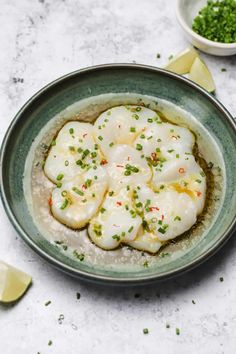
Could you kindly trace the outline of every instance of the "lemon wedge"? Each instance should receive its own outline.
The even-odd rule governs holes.
[[[189,73],[189,72],[194,61],[198,56],[197,52],[193,49],[195,48],[187,48],[187,49],[173,57],[169,62],[164,68],[175,73],[180,74],[184,74]]]
[[[11,266],[4,262],[0,261],[0,302],[8,303],[11,302],[18,300],[25,292],[29,286],[32,280],[31,276]]]
[[[198,57],[194,60],[194,61],[189,74],[189,79],[201,86],[208,91],[211,92],[215,91],[215,84],[212,76],[205,63]]]

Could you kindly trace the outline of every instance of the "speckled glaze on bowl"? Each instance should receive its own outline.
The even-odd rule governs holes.
[[[51,83],[42,89],[27,102],[18,113],[11,124],[4,138],[1,151],[1,195],[5,209],[10,220],[16,230],[27,244],[46,260],[59,269],[71,275],[91,281],[122,285],[141,284],[174,276],[195,267],[215,253],[232,234],[236,223],[236,127],[232,117],[222,105],[211,95],[197,85],[187,79],[161,69],[147,66],[132,64],[108,64],[80,70],[69,74]],[[42,128],[51,118],[71,104],[84,98],[111,92],[124,93],[130,92],[162,98],[174,103],[199,118],[200,121],[213,137],[222,153],[224,160],[226,181],[223,200],[217,216],[213,217],[213,221],[209,229],[195,246],[188,250],[183,250],[181,256],[176,259],[168,261],[157,267],[145,268],[137,272],[129,269],[119,270],[98,268],[93,265],[76,261],[59,252],[56,248],[41,235],[29,213],[24,195],[22,183],[25,161],[32,142]]]

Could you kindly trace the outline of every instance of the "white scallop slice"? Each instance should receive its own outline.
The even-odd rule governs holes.
[[[148,186],[141,186],[140,189],[136,189],[138,198],[135,200],[142,203],[144,218],[147,225],[146,229],[149,233],[153,233],[161,243],[162,242],[173,239],[191,228],[197,220],[197,209],[191,197],[185,193],[179,193],[175,190],[171,188],[166,188],[158,193],[153,192]]]
[[[96,141],[99,144],[105,156],[109,152],[111,147],[115,144],[126,144],[131,145],[134,140],[141,131],[145,129],[149,125],[156,124],[156,121],[160,121],[160,119],[156,112],[144,107],[140,106],[130,106],[120,106],[112,108],[104,112],[99,116],[94,125],[94,134]]]
[[[196,174],[200,173],[201,169],[199,165],[196,162],[193,155],[177,154],[174,153],[173,157],[171,159],[158,163],[157,166],[153,166],[153,183],[154,187],[158,187],[160,183],[170,183],[183,178],[191,174]]]
[[[134,148],[138,144],[142,146],[142,151],[146,157],[150,157],[158,151],[168,154],[167,150],[171,150],[191,152],[195,141],[195,139],[193,135],[188,129],[171,124],[162,122],[162,123],[150,126],[138,136],[135,140],[133,144]],[[169,157],[168,155],[165,157]]]
[[[142,228],[134,240],[129,242],[128,244],[134,248],[142,251],[146,251],[152,253],[157,253],[160,248],[161,248],[163,244],[155,234],[145,231],[144,232]]]
[[[44,171],[48,178],[56,184],[58,181],[58,176],[63,176],[63,180],[67,180],[76,175],[83,173],[91,165],[98,163],[101,159],[101,155],[93,137],[93,127],[90,123],[76,122],[69,122],[62,127],[55,141],[55,145],[52,146],[45,162]]]
[[[107,155],[107,160],[108,162],[106,166],[107,172],[109,176],[109,183],[110,189],[114,190],[118,190],[122,188],[127,185],[129,185],[148,182],[151,178],[152,174],[150,169],[145,158],[142,158],[140,152],[133,148],[127,145],[115,145],[110,151]]]
[[[194,203],[197,211],[197,215],[199,215],[203,210],[205,204],[206,196],[206,179],[205,175],[201,169],[200,168],[200,173],[190,174],[186,176],[182,179],[176,182],[174,182],[168,185],[170,186],[180,193],[185,193],[189,195]]]
[[[118,194],[109,195],[108,193],[103,203],[99,213],[91,220],[88,230],[89,236],[96,245],[104,249],[108,250],[116,248],[122,243],[127,243],[134,240],[141,226],[142,221],[141,217],[137,215],[133,207],[133,204],[131,198],[131,192],[126,189],[121,189]]]
[[[98,167],[95,169],[91,169],[83,174],[78,175],[64,182],[60,188],[55,188],[52,193],[51,202],[51,210],[55,218],[64,224],[72,228],[83,228],[97,212],[102,202],[108,186],[108,180],[106,172],[102,167]]]

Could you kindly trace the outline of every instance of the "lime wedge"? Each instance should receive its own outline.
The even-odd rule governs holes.
[[[189,79],[201,86],[208,91],[211,92],[215,91],[215,84],[211,74],[206,65],[201,59],[197,57],[194,61],[189,74]]]
[[[32,280],[31,276],[11,266],[4,262],[0,261],[0,302],[2,302],[6,303],[15,301],[19,299],[25,292],[30,284]]]
[[[189,73],[191,67],[194,61],[198,56],[197,52],[192,48],[189,48],[184,51],[180,53],[173,57],[169,62],[164,68],[175,73],[180,74],[184,74]]]

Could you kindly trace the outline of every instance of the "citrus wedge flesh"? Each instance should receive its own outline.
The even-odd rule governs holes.
[[[198,57],[194,60],[194,61],[189,74],[189,79],[201,86],[208,91],[211,92],[215,91],[215,84],[212,76],[209,70],[204,62]]]
[[[189,72],[194,61],[198,56],[198,53],[193,49],[195,48],[187,48],[187,49],[173,57],[169,62],[164,68],[175,73],[180,74],[184,74],[189,73]]]
[[[32,280],[31,276],[15,268],[4,262],[0,261],[0,302],[8,303],[11,302],[18,300],[25,292],[29,286]]]

